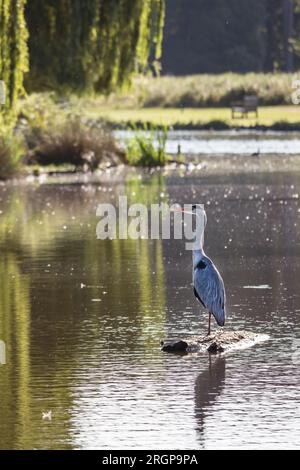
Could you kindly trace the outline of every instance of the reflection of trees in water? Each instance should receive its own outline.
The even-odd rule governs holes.
[[[132,204],[137,203],[144,204],[148,206],[151,204],[157,204],[161,202],[168,203],[168,196],[166,192],[166,183],[164,175],[160,173],[156,173],[142,182],[139,177],[132,177],[128,178],[125,189],[125,193],[128,198],[128,204]]]
[[[96,239],[95,229],[97,221],[94,210],[87,211],[86,207],[93,207],[95,203],[91,194],[80,199],[80,191],[57,195],[56,188],[48,188],[43,201],[39,199],[39,193],[30,192],[21,197],[17,190],[11,193],[0,219],[0,336],[7,344],[7,365],[1,369],[0,381],[1,395],[0,417],[1,427],[0,435],[1,447],[26,448],[67,448],[72,446],[70,418],[74,404],[74,389],[86,379],[81,377],[82,368],[101,368],[101,362],[108,360],[100,352],[112,346],[114,353],[134,349],[138,338],[142,337],[145,349],[157,341],[157,337],[153,338],[149,325],[157,330],[163,330],[165,318],[165,282],[161,240],[117,240],[101,242]],[[157,182],[140,187],[136,184],[133,198],[140,198],[150,203],[158,201],[163,187]],[[54,420],[50,423],[42,423],[41,411],[53,410]],[[88,289],[80,289],[81,282],[92,287]],[[92,303],[91,299],[100,297],[102,303]],[[76,215],[76,222],[70,223],[71,214]],[[64,223],[69,227],[66,231],[61,228]]]
[[[32,307],[30,287],[30,274],[22,274],[20,257],[13,253],[3,252],[0,261],[0,337],[6,342],[6,365],[0,368],[0,394],[1,398],[0,409],[0,448],[5,449],[17,448],[15,449],[50,448],[60,447],[59,440],[68,427],[68,412],[64,413],[63,422],[65,426],[61,426],[62,420],[57,420],[47,426],[42,422],[42,411],[53,403],[59,404],[67,401],[71,406],[70,393],[70,384],[67,367],[52,368],[52,361],[55,362],[48,349],[49,341],[44,341],[43,355],[37,359],[36,349],[33,345],[33,334],[35,330],[34,313]],[[52,335],[40,330],[36,333],[47,339]],[[36,380],[41,385],[38,396],[36,392]],[[58,386],[53,387],[53,383],[61,384],[62,388]],[[63,447],[68,447],[66,441]]]
[[[0,260],[0,337],[6,344],[6,365],[1,368],[0,382],[1,388],[1,395],[0,418],[1,426],[5,426],[5,434],[0,436],[0,440],[5,446],[5,440],[13,438],[19,448],[26,444],[26,433],[30,425],[30,347],[30,310],[29,287],[29,277],[21,273],[15,253],[2,253]],[[19,425],[12,428],[7,426],[7,423],[12,420]]]
[[[157,342],[157,338],[150,337],[147,330],[149,324],[155,325],[155,329],[163,331],[165,316],[165,300],[164,271],[161,241],[151,242],[147,240],[117,240],[100,242],[92,240],[84,245],[83,252],[84,260],[77,260],[86,267],[86,275],[83,279],[84,284],[94,286],[73,294],[80,298],[83,306],[88,306],[93,298],[100,298],[101,302],[94,304],[94,308],[90,309],[86,314],[78,312],[78,316],[88,316],[89,320],[93,317],[93,322],[87,322],[86,328],[92,327],[91,336],[95,335],[99,338],[104,335],[107,346],[113,345],[114,349],[135,349],[137,340],[141,335],[145,336],[145,340]],[[131,324],[131,328],[123,329],[127,321]],[[75,305],[75,311],[79,310]],[[107,294],[103,295],[104,290]]]
[[[205,420],[211,412],[210,409],[215,403],[225,387],[226,364],[225,357],[222,356],[215,358],[209,355],[209,363],[208,368],[197,377],[195,384],[195,414],[197,425],[197,430],[200,442],[203,447],[205,447]]]

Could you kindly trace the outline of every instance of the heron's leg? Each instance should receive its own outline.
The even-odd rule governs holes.
[[[211,313],[209,313],[209,318],[208,327],[208,331],[207,336],[210,336],[211,330]]]

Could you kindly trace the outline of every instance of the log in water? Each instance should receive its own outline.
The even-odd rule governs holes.
[[[213,333],[209,336],[191,336],[191,337],[170,342],[162,342],[162,351],[174,353],[195,353],[208,352],[212,354],[216,354],[237,349],[243,349],[254,345],[260,342],[268,340],[270,336],[247,331],[224,331],[218,330],[217,332]]]

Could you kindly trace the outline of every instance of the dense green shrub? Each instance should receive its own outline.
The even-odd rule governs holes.
[[[166,162],[167,158],[166,151],[166,143],[168,136],[168,131],[167,127],[158,128],[157,126],[145,124],[142,129],[133,126],[134,136],[126,140],[126,156],[127,162],[131,165],[148,167],[159,166],[163,166]]]
[[[0,179],[2,180],[7,179],[17,174],[20,167],[21,160],[25,152],[23,142],[18,138],[10,133],[4,135],[0,135]]]

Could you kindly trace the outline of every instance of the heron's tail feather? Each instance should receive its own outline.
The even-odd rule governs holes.
[[[223,327],[225,325],[226,317],[226,313],[224,309],[221,310],[217,312],[213,312],[213,315],[218,325],[219,326]]]

